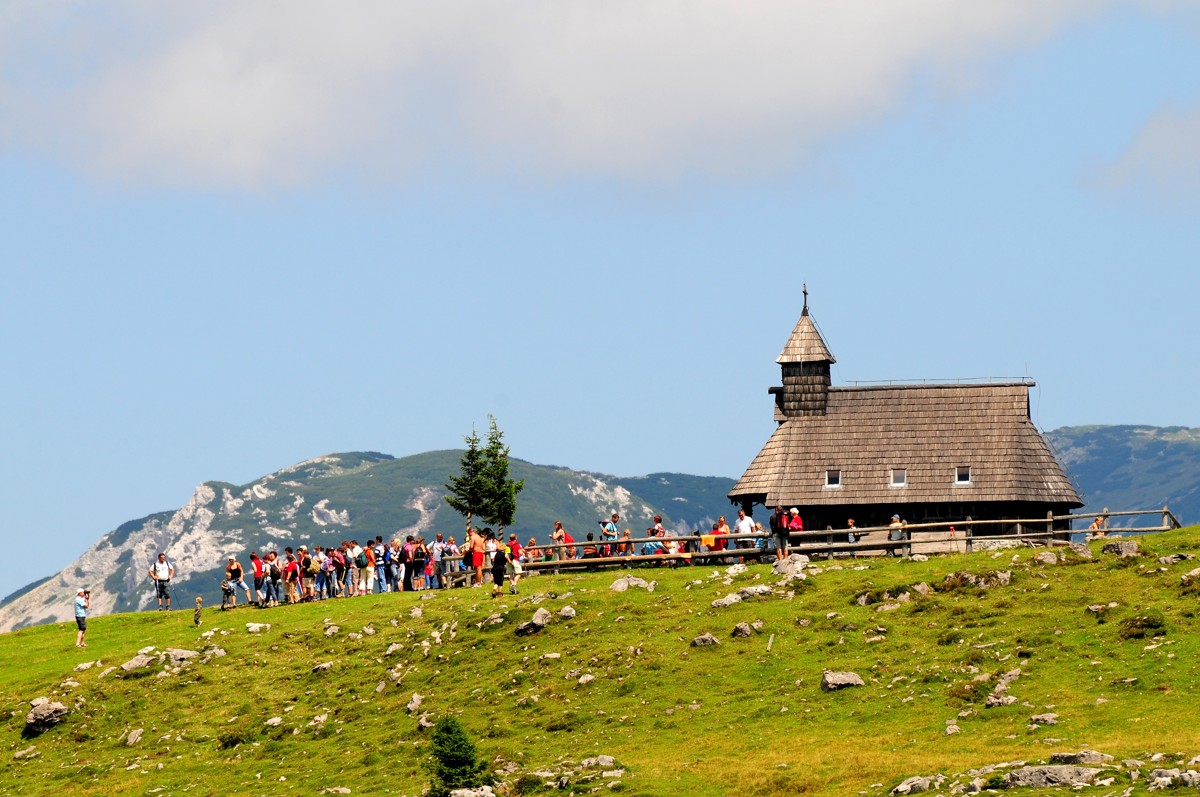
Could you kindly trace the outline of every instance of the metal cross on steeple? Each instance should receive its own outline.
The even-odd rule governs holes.
[[[807,287],[806,283],[802,283],[803,289],[803,304],[802,315],[807,315],[808,313],[807,298],[808,294]]]

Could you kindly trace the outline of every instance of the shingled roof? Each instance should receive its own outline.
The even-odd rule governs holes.
[[[1025,501],[1082,506],[1079,496],[1029,417],[1028,391],[1035,383],[1026,381],[1005,383],[852,387],[830,387],[825,414],[782,418],[779,426],[729,494],[730,500],[789,506],[846,505]],[[907,470],[907,486],[890,487],[890,471],[901,468]],[[970,467],[970,483],[956,484],[956,467]],[[840,487],[826,487],[826,471],[840,470]],[[792,337],[803,331],[805,314]]]
[[[784,348],[777,359],[777,363],[809,363],[820,362],[835,363],[836,360],[828,349],[809,312],[806,304],[799,319]]]

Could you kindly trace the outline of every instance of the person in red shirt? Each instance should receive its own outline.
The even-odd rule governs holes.
[[[517,537],[516,533],[511,533],[508,544],[510,551],[510,558],[507,568],[507,573],[510,579],[510,590],[511,594],[518,594],[518,583],[523,571],[524,551]]]
[[[254,591],[257,605],[262,606],[264,599],[263,589],[265,578],[265,570],[263,561],[260,559],[258,553],[255,551],[250,554],[250,560],[253,570]]]
[[[286,586],[287,601],[291,604],[299,602],[298,586],[300,582],[300,571],[295,557],[293,553],[287,553],[287,562],[283,570],[284,581]]]

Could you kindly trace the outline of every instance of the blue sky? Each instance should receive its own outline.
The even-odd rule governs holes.
[[[0,328],[6,378],[0,409],[7,453],[0,476],[4,538],[29,553],[28,579],[57,572],[118,523],[185,503],[202,480],[243,482],[320,453],[366,449],[401,455],[455,446],[492,411],[519,458],[627,476],[665,470],[737,477],[770,433],[775,360],[801,310],[801,284],[835,357],[834,381],[1008,376],[1035,378],[1034,419],[1044,429],[1083,424],[1200,425],[1191,307],[1200,283],[1200,3],[1037,1],[583,3],[215,2],[200,5],[15,1],[0,9],[0,257],[6,284]]]

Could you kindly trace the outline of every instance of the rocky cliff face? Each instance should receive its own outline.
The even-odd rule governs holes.
[[[12,602],[0,607],[0,630],[6,631],[29,625],[70,620],[73,615],[73,601],[77,588],[84,587],[92,590],[91,614],[96,615],[122,610],[147,608],[154,600],[154,588],[147,571],[159,552],[165,552],[181,577],[177,587],[181,596],[187,589],[188,574],[211,569],[212,550],[237,544],[210,528],[216,513],[217,492],[210,484],[201,484],[184,507],[171,514],[151,516],[105,535],[74,563]]]

